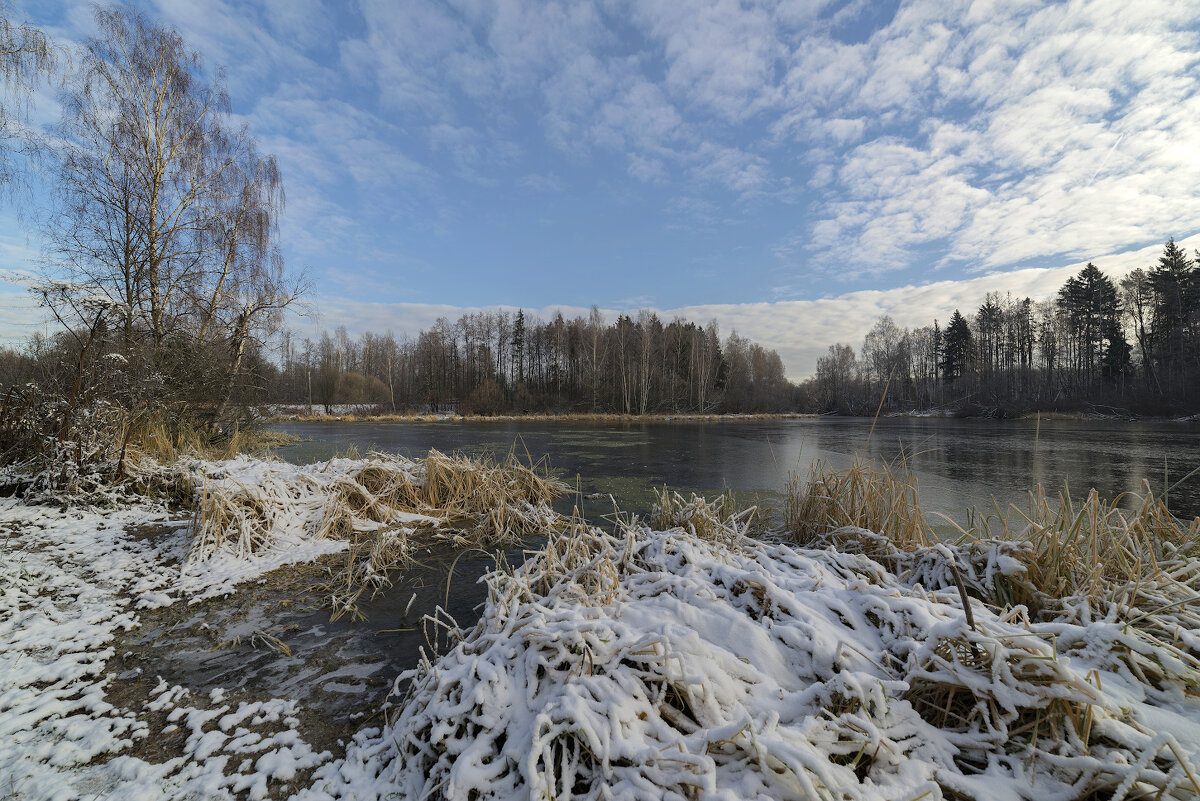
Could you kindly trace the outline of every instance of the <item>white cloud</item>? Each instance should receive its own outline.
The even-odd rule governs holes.
[[[981,268],[1003,267],[1029,259],[1117,250],[1139,241],[1196,230],[1200,201],[1193,188],[1200,183],[1200,138],[1199,7],[1181,4],[1097,2],[1043,5],[1025,2],[959,5],[917,0],[903,5],[892,22],[863,45],[843,45],[827,37],[804,43],[795,53],[787,81],[787,106],[774,127],[776,135],[841,137],[855,145],[841,155],[825,155],[817,164],[822,177],[832,165],[837,178],[825,188],[816,219],[805,223],[810,244],[804,262],[819,264],[847,251],[855,253],[859,270],[877,271],[910,266],[921,247],[941,246],[948,261]],[[859,130],[836,122],[842,119],[871,120]]]
[[[566,183],[556,174],[551,172],[542,174],[528,174],[518,179],[518,185],[527,190],[535,192],[552,193],[563,192],[566,188]]]
[[[776,83],[776,68],[787,51],[785,45],[779,41],[780,27],[765,4],[743,3],[738,0],[658,0],[633,3],[634,18],[663,46],[667,69],[665,82],[672,92],[729,120],[739,120],[769,105]]]

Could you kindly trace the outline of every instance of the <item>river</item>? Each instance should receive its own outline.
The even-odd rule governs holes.
[[[278,450],[278,457],[299,463],[322,460],[353,445],[363,454],[376,449],[418,458],[430,449],[502,456],[514,449],[522,458],[545,459],[563,479],[578,489],[578,496],[562,501],[567,508],[579,501],[591,517],[612,510],[610,495],[625,512],[646,513],[653,502],[652,488],[664,485],[684,491],[715,493],[726,489],[769,497],[780,490],[789,470],[805,474],[814,459],[842,469],[859,457],[905,462],[918,478],[922,505],[932,522],[944,514],[961,521],[969,507],[992,509],[992,503],[1024,505],[1025,493],[1039,481],[1050,492],[1069,486],[1073,498],[1082,499],[1093,486],[1104,498],[1139,489],[1146,480],[1157,494],[1177,483],[1167,497],[1172,512],[1185,519],[1200,516],[1200,473],[1185,477],[1200,465],[1200,423],[1177,421],[1067,420],[993,420],[893,417],[873,421],[868,418],[822,417],[730,423],[634,423],[599,425],[545,420],[413,423],[332,422],[281,423],[272,428],[300,435],[305,442]]]

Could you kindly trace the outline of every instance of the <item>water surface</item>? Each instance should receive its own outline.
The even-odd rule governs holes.
[[[883,418],[873,425],[870,418],[816,418],[730,423],[629,423],[604,425],[546,421],[402,423],[332,422],[283,423],[273,427],[299,435],[307,441],[278,451],[280,457],[297,463],[321,460],[352,445],[363,453],[379,450],[420,458],[430,449],[502,456],[512,450],[537,460],[544,457],[576,489],[590,516],[612,510],[611,495],[624,510],[644,514],[653,503],[652,487],[665,485],[687,491],[711,493],[729,489],[768,496],[780,490],[789,471],[807,472],[810,463],[820,459],[836,469],[849,466],[856,457],[904,460],[918,477],[922,503],[932,518],[942,513],[963,521],[966,508],[1024,503],[1026,491],[1040,481],[1049,491],[1069,486],[1073,497],[1082,498],[1094,486],[1105,498],[1140,489],[1146,480],[1157,494],[1177,483],[1167,496],[1173,513],[1185,518],[1200,516],[1200,473],[1184,478],[1200,465],[1200,425],[1194,422],[1094,420],[966,420],[939,418]]]

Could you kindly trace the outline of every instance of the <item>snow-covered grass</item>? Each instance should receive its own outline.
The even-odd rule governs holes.
[[[76,798],[85,793],[152,798],[241,796],[260,799],[331,756],[311,749],[298,735],[295,700],[266,698],[231,706],[216,691],[193,699],[187,689],[160,684],[150,699],[125,709],[106,699],[110,689],[122,681],[112,673],[113,643],[121,631],[138,626],[141,612],[181,602],[193,603],[237,592],[239,586],[285,566],[348,550],[347,573],[357,582],[381,584],[398,559],[371,544],[403,542],[418,530],[433,540],[458,541],[465,537],[496,541],[552,526],[556,518],[542,496],[558,492],[558,484],[517,465],[487,465],[434,453],[420,462],[395,458],[343,459],[302,467],[241,457],[222,462],[183,459],[167,467],[145,459],[135,467],[135,484],[169,499],[195,492],[196,515],[171,522],[168,507],[149,501],[130,503],[127,493],[90,494],[106,508],[91,509],[25,505],[11,499],[0,501],[0,585],[4,610],[0,623],[0,789],[19,798]],[[159,765],[134,757],[165,731],[182,731],[187,738]],[[173,526],[174,533],[148,540],[130,529]],[[151,713],[167,714],[167,730],[155,732],[146,721]]]
[[[808,543],[830,531],[846,528],[857,528],[885,534],[888,543],[903,549],[928,546],[934,538],[922,511],[916,477],[902,464],[875,463],[856,459],[850,468],[840,471],[831,469],[818,460],[812,463],[806,480],[801,480],[798,474],[790,472],[785,483],[781,509],[784,527],[793,539],[800,544]]]
[[[500,463],[430,452],[426,459],[414,460],[376,454],[366,459],[337,459],[305,466],[242,457],[217,464],[205,462],[181,462],[168,468],[151,468],[149,472],[178,473],[199,490],[186,581],[193,575],[207,575],[214,560],[225,562],[223,572],[236,577],[238,563],[260,567],[263,559],[287,559],[300,552],[350,549],[344,570],[330,581],[328,590],[335,615],[356,614],[360,594],[389,586],[388,572],[408,565],[417,546],[446,541],[460,547],[494,547],[554,528],[561,521],[549,504],[568,489],[564,484],[512,459]]]
[[[1002,610],[1020,609],[1040,622],[1086,625],[1096,620],[1119,621],[1128,640],[1121,647],[1126,662],[1141,680],[1154,683],[1166,671],[1195,691],[1200,691],[1200,518],[1187,523],[1176,519],[1150,489],[1105,501],[1093,489],[1081,504],[1064,491],[1051,501],[1040,485],[1028,494],[1028,507],[987,516],[975,515],[954,549],[938,544],[920,512],[917,484],[912,475],[858,463],[841,473],[815,467],[808,483],[798,490],[794,485],[784,501],[794,521],[789,527],[792,538],[804,544],[869,555],[901,577],[931,589],[957,588]],[[870,524],[871,533],[856,527]]]
[[[903,581],[866,556],[720,536],[708,541],[688,532],[631,528],[614,535],[582,527],[560,538],[520,569],[488,575],[489,597],[480,622],[439,658],[421,664],[384,730],[362,733],[343,761],[320,768],[302,798],[526,799],[531,798],[726,799],[765,798],[856,799],[1186,797],[1200,792],[1193,767],[1200,756],[1200,705],[1181,674],[1146,684],[1115,653],[1128,646],[1120,621],[1038,624],[1018,612],[1000,614],[976,602],[968,619],[956,591],[933,592]]]
[[[19,798],[140,798],[459,799],[958,799],[1186,798],[1200,794],[1200,602],[1197,539],[1151,501],[1135,515],[1099,501],[1032,512],[1013,542],[982,534],[958,546],[893,536],[889,524],[910,514],[905,484],[894,504],[859,489],[880,486],[870,475],[821,486],[849,486],[878,513],[879,534],[860,528],[813,527],[805,545],[747,537],[750,515],[721,503],[661,493],[656,529],[628,520],[611,533],[553,516],[538,498],[549,490],[534,473],[470,474],[466,463],[436,454],[423,462],[377,457],[302,467],[245,459],[144,469],[146,486],[195,488],[200,512],[187,522],[150,503],[87,512],[0,502],[0,593],[0,789]],[[328,753],[303,740],[295,698],[230,698],[219,688],[187,688],[162,681],[138,703],[120,702],[114,643],[150,609],[236,592],[239,585],[287,564],[348,550],[348,587],[387,582],[386,569],[404,561],[411,537],[494,543],[506,532],[546,535],[548,543],[517,568],[487,574],[487,599],[478,623],[464,631],[441,613],[426,623],[447,646],[398,678],[384,723],[361,729],[342,753]],[[176,529],[166,537],[141,538],[134,527],[153,521]]]

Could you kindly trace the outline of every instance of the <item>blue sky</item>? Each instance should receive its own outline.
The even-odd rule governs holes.
[[[154,0],[141,7],[179,30],[212,66],[223,66],[236,113],[282,165],[288,199],[281,237],[289,265],[309,271],[322,326],[414,332],[439,314],[494,305],[622,310],[646,306],[709,316],[781,350],[793,378],[810,372],[817,353],[835,340],[857,344],[879,310],[920,325],[984,287],[1051,292],[1064,265],[1113,254],[1111,270],[1139,266],[1169,235],[1186,240],[1200,229],[1200,4],[1172,2],[783,2],[655,0],[319,2],[315,0]],[[23,1],[19,7],[63,43],[84,38],[92,28],[88,4]],[[12,268],[22,268],[39,245],[7,207],[0,212],[0,248]],[[51,122],[57,113],[49,92],[34,108],[35,121]],[[11,309],[0,316],[16,332],[19,314]]]

